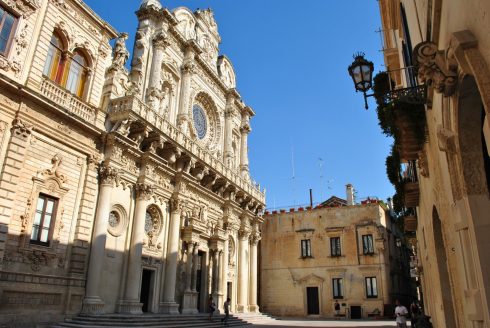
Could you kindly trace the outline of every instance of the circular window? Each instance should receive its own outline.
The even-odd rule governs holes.
[[[109,224],[111,228],[116,228],[120,223],[120,215],[115,211],[111,211],[109,215]]]
[[[203,109],[198,105],[194,105],[193,108],[193,114],[194,128],[196,129],[197,135],[199,139],[204,139],[207,133],[207,122],[206,115]]]
[[[125,209],[120,205],[116,204],[118,205],[114,205],[109,215],[108,222],[108,232],[115,237],[121,236],[127,227],[128,223],[128,220]]]
[[[159,235],[162,226],[162,222],[158,211],[155,207],[151,207],[147,210],[145,220],[145,232],[147,236],[152,237],[158,235]]]

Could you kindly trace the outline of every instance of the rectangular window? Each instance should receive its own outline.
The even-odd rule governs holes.
[[[374,254],[374,250],[373,235],[371,234],[367,234],[369,235],[363,235],[362,238],[363,250],[363,254]]]
[[[366,288],[366,297],[369,298],[376,298],[378,297],[377,288],[377,284],[376,277],[367,277],[365,278]]]
[[[5,55],[13,38],[17,18],[7,11],[0,4],[0,54]]]
[[[330,240],[331,251],[331,255],[332,257],[337,256],[341,256],[341,250],[340,237],[331,237]]]
[[[54,198],[41,194],[40,194],[37,202],[35,214],[32,228],[31,237],[31,243],[43,245],[49,245],[49,240],[51,236],[51,228],[52,222],[55,222],[56,208],[57,208],[58,200]]]
[[[343,297],[343,279],[341,278],[334,278],[332,279],[333,289],[333,298],[336,299],[342,299]]]
[[[311,257],[311,243],[309,239],[305,240],[302,240],[301,243],[301,256],[304,257]]]

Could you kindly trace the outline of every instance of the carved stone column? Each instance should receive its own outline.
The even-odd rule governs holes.
[[[193,292],[197,292],[197,277],[199,266],[199,258],[198,254],[199,248],[197,242],[194,248],[193,259],[193,271],[192,278],[191,289]]]
[[[165,49],[169,44],[167,40],[167,36],[163,33],[158,33],[155,37],[152,42],[153,46],[153,56],[152,60],[150,76],[146,96],[148,103],[152,109],[158,109],[163,96],[161,88],[162,83],[161,78],[162,66],[164,55]]]
[[[250,279],[249,302],[249,312],[259,312],[259,307],[257,304],[257,281],[258,277],[257,264],[258,259],[257,256],[257,244],[260,239],[258,233],[253,233],[250,238]]]
[[[191,81],[192,75],[195,71],[195,65],[193,57],[194,52],[193,48],[190,46],[187,47],[185,56],[184,63],[181,69],[182,73],[181,83],[180,100],[177,119],[177,126],[185,133],[187,133],[187,124],[189,120],[188,113],[190,99],[190,95]]]
[[[238,250],[239,254],[238,263],[238,299],[237,312],[242,313],[248,312],[248,284],[249,272],[247,254],[247,250],[249,242],[248,239],[250,232],[242,228],[239,232],[239,241]]]
[[[224,242],[221,264],[221,277],[220,294],[222,294],[225,301],[228,296],[227,290],[228,272],[228,268],[229,246],[229,237],[227,236],[228,237]],[[220,304],[221,308],[224,305]]]
[[[218,306],[219,306],[220,300],[219,286],[220,282],[220,263],[219,265],[221,251],[217,249],[215,249],[212,256],[213,260],[212,273],[212,296]]]
[[[118,170],[112,167],[102,166],[99,171],[100,184],[99,191],[99,197],[92,236],[90,255],[87,278],[86,289],[86,294],[83,303],[82,313],[89,314],[104,314],[104,303],[99,295],[100,293],[99,287],[102,274],[103,264],[105,257],[105,250],[107,229],[109,221],[110,207],[110,199],[112,190],[115,182],[119,174]]]
[[[176,274],[177,270],[180,235],[180,219],[182,208],[182,201],[175,197],[170,200],[171,209],[168,246],[167,255],[167,259],[165,276],[163,301],[160,305],[160,312],[168,314],[179,314],[178,308],[179,304],[175,302]]]
[[[242,175],[243,176],[249,172],[248,153],[248,134],[250,133],[251,129],[249,125],[245,124],[240,128],[241,136],[240,158],[240,171]]]
[[[194,255],[198,247],[194,242],[188,242],[187,247],[186,285],[186,289],[184,293],[182,309],[182,314],[198,314],[197,303],[197,293],[194,285],[194,290],[192,290],[193,284],[193,267],[194,257],[196,257],[196,262],[198,257]]]
[[[132,229],[130,249],[127,271],[126,287],[124,299],[119,304],[118,312],[123,313],[138,314],[142,314],[142,308],[143,304],[140,301],[139,297],[141,277],[142,268],[141,267],[141,260],[143,249],[143,243],[145,236],[145,227],[146,211],[153,192],[153,186],[141,183],[136,185],[136,194],[135,215]]]
[[[225,122],[224,150],[224,161],[227,165],[231,166],[232,162],[232,157],[234,156],[233,151],[232,145],[233,135],[232,128],[233,130],[233,119],[235,111],[234,110],[234,102],[238,95],[236,89],[230,89],[227,94],[226,97]]]

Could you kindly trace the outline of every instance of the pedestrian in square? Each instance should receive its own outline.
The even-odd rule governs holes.
[[[230,303],[231,299],[229,298],[227,298],[226,302],[224,304],[225,317],[221,319],[222,323],[223,323],[227,326],[228,325],[228,321],[230,310]]]
[[[210,297],[208,301],[208,308],[209,318],[208,316],[209,321],[213,321],[213,316],[215,309],[216,306],[213,300],[213,297]]]
[[[335,314],[336,319],[339,320],[340,318],[340,305],[337,299],[334,304],[334,308]]]
[[[407,324],[406,326],[408,312],[407,308],[401,304],[399,300],[396,300],[396,306],[395,310],[396,322],[398,328],[407,328]]]

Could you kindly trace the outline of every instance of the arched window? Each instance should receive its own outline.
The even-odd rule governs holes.
[[[73,57],[70,61],[69,69],[65,87],[72,93],[81,98],[83,95],[86,82],[88,70],[87,66],[87,62],[84,56],[79,51],[75,51]]]
[[[43,74],[51,80],[61,85],[63,82],[63,74],[65,63],[63,44],[60,37],[55,33],[52,37],[50,43],[44,69]]]
[[[63,87],[73,94],[79,97],[83,97],[88,74],[88,62],[86,56],[79,50],[75,50],[72,56],[68,56],[67,51],[62,39],[56,31],[52,37],[50,43],[43,73],[46,77]]]

